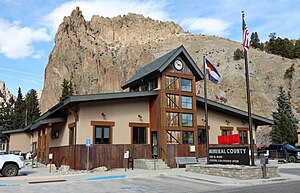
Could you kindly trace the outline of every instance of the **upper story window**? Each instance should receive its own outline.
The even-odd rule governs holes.
[[[181,99],[182,107],[182,108],[187,109],[192,109],[192,97],[188,96],[182,96],[182,101]]]
[[[130,92],[138,92],[139,90],[139,86],[134,86],[136,87],[130,87]]]
[[[193,114],[182,113],[182,126],[185,127],[193,127]]]
[[[190,92],[192,92],[192,80],[188,79],[181,79],[181,91]]]
[[[141,91],[148,91],[148,83],[144,83],[146,84],[142,84],[141,87]]]
[[[158,79],[156,78],[150,81],[150,85],[148,86],[150,86],[150,90],[154,90],[154,89],[158,88]]]

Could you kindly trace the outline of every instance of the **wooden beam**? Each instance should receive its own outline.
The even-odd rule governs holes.
[[[68,106],[67,107],[68,109],[73,116],[74,116],[75,120],[76,121],[80,120],[79,119],[77,112]]]

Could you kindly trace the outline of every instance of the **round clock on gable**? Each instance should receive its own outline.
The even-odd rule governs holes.
[[[183,66],[183,64],[181,60],[177,59],[174,61],[174,66],[176,70],[182,70]]]

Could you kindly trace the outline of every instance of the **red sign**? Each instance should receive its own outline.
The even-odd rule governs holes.
[[[218,144],[239,144],[240,142],[240,138],[239,134],[231,134],[233,135],[218,136]]]

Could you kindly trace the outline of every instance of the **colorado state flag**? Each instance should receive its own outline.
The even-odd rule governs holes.
[[[205,60],[205,73],[208,74],[209,78],[209,80],[213,82],[215,84],[217,84],[220,79],[220,75],[214,66],[206,59]]]

